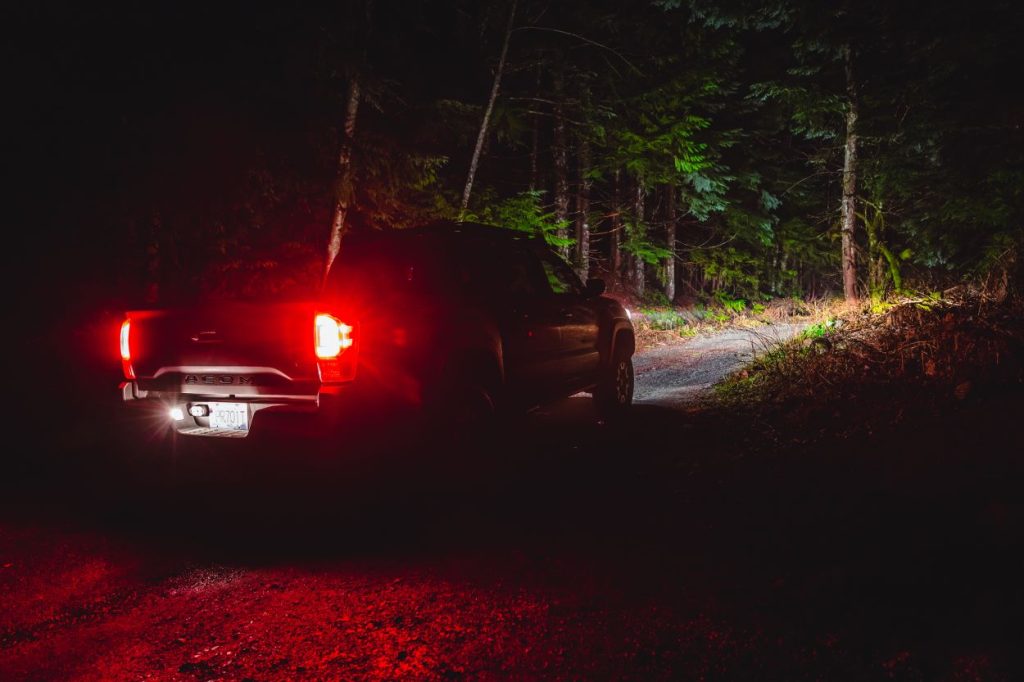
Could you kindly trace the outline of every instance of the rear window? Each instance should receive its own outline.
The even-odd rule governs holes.
[[[382,239],[370,241],[354,241],[350,244],[343,244],[338,258],[332,268],[328,283],[329,290],[336,295],[351,296],[366,298],[382,294],[392,294],[404,292],[417,293],[437,293],[445,290],[448,279],[445,266],[446,258],[430,240],[417,238],[402,239]]]
[[[539,263],[523,243],[510,241],[499,243],[481,241],[467,243],[458,260],[457,273],[460,289],[469,295],[510,296],[531,296],[543,293],[543,275]]]

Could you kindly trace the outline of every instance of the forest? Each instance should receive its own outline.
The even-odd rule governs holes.
[[[124,305],[172,301],[182,295],[229,296],[313,290],[350,232],[397,229],[441,219],[478,221],[541,234],[584,276],[603,276],[612,291],[647,304],[753,306],[775,297],[830,297],[877,301],[909,291],[938,291],[968,279],[1006,290],[1019,278],[1024,178],[1023,105],[1012,75],[1023,61],[1015,32],[993,29],[1020,23],[1017,4],[995,0],[973,6],[864,2],[657,0],[638,2],[401,2],[358,0],[323,11],[250,8],[243,16],[215,9],[202,16],[166,11],[98,15],[72,10],[54,18],[57,47],[45,57],[50,78],[33,83],[28,114],[53,126],[19,141],[31,167],[63,156],[68,183],[60,188],[55,221],[70,228],[60,261],[68,279],[103,266],[80,294]],[[68,101],[91,101],[71,116],[64,107]]]
[[[304,3],[23,4],[3,14],[4,217],[5,427],[0,479],[0,680],[582,680],[1021,680],[1024,538],[1024,101],[1024,3],[1014,0],[902,2],[871,0],[338,0],[322,7]],[[372,276],[355,320],[320,291],[332,264],[357,261],[361,237],[439,221],[493,224],[546,239],[584,279],[603,278],[573,294],[535,297],[559,316],[543,318],[497,295],[494,320],[515,322],[480,364],[470,325],[419,335],[446,297],[400,269],[420,298],[389,298]],[[498,411],[506,339],[528,341],[553,376],[586,354],[600,374],[562,387],[559,400]],[[423,406],[405,420],[352,392],[326,438],[314,417],[349,388],[321,372],[354,342],[362,378],[384,377]],[[209,418],[211,405],[264,409],[245,438],[207,438],[174,425]],[[432,362],[442,391],[420,391],[406,361],[376,362],[393,348]],[[483,408],[464,433],[424,399]],[[514,239],[492,230],[494,265],[514,262]],[[457,255],[499,280],[477,242]],[[600,321],[614,317],[616,352],[598,344]],[[622,411],[601,412],[602,389],[613,386]],[[331,353],[321,355],[322,318],[334,321]],[[393,253],[407,233],[375,240]]]

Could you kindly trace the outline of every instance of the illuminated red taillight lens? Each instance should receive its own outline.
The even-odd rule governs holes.
[[[123,372],[126,379],[135,379],[135,375],[131,360],[130,333],[131,323],[131,319],[127,319],[121,324],[120,335],[120,352]]]
[[[355,378],[356,360],[354,351],[354,328],[331,315],[319,312],[314,319],[314,339],[315,349],[321,381],[325,383],[333,383],[349,381]]]
[[[335,358],[353,345],[352,333],[354,328],[327,314],[317,314],[315,318],[315,349],[317,357],[323,359]]]

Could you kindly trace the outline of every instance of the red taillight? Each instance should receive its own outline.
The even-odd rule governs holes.
[[[135,375],[131,360],[130,334],[131,320],[127,319],[121,324],[120,335],[120,352],[122,363],[123,372],[126,379],[135,379]]]
[[[325,383],[334,383],[353,380],[355,376],[355,354],[349,350],[354,346],[353,327],[326,313],[318,313],[314,319],[314,339],[315,349],[321,381]]]
[[[354,328],[327,314],[317,314],[315,318],[315,349],[317,357],[323,359],[335,358],[353,345],[352,332]]]

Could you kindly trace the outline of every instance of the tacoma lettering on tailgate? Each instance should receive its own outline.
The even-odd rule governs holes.
[[[254,381],[254,377],[235,375],[198,375],[190,374],[185,376],[183,384],[190,385],[195,385],[199,384],[208,385],[253,385]]]

